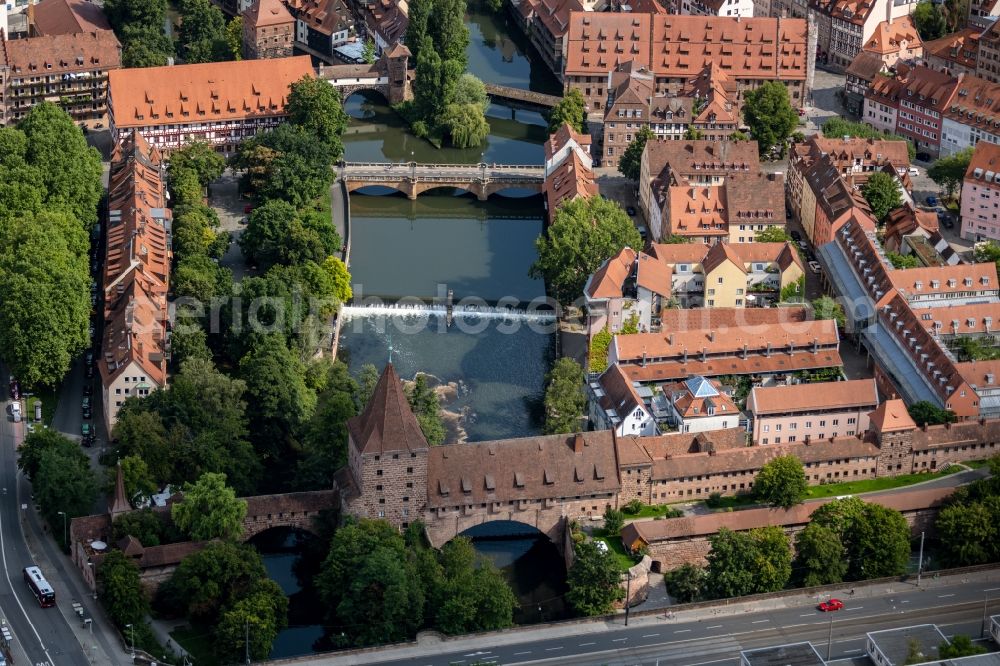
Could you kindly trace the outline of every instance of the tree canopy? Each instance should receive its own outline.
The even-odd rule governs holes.
[[[723,528],[709,538],[711,549],[707,557],[707,593],[714,598],[727,598],[780,590],[786,585],[791,575],[791,551],[788,538],[780,527],[773,526],[738,532]]]
[[[226,165],[225,158],[206,142],[196,141],[185,145],[171,152],[169,158],[169,174],[172,179],[176,179],[181,171],[189,171],[195,175],[200,185],[204,187],[221,177]]]
[[[812,301],[814,316],[817,320],[831,319],[835,320],[838,326],[842,328],[846,325],[846,316],[842,306],[838,301],[829,296],[824,295]]]
[[[845,548],[838,533],[829,527],[816,523],[810,523],[795,537],[795,549],[796,553],[795,568],[802,585],[808,587],[838,583],[842,581],[848,570]]]
[[[647,125],[643,125],[626,149],[619,161],[618,169],[621,174],[627,178],[637,182],[640,176],[642,154],[649,139],[653,139],[656,137]]]
[[[865,123],[849,121],[840,116],[834,116],[823,123],[822,132],[825,137],[838,138],[845,136],[849,137],[904,141],[906,143],[909,159],[913,160],[916,152],[913,143],[904,137],[889,133],[879,131]]]
[[[122,64],[126,67],[146,67],[166,65],[169,57],[174,54],[173,42],[164,33],[168,0],[107,0],[102,7],[115,33],[122,45]]]
[[[584,285],[591,274],[605,262],[626,247],[639,248],[642,243],[641,237],[630,219],[617,203],[598,197],[592,197],[563,202],[546,234],[535,241],[539,257],[531,269],[532,276],[544,278],[551,294],[564,304],[568,304],[581,297]]]
[[[938,6],[929,0],[924,0],[917,5],[913,12],[913,18],[919,34],[923,41],[931,41],[939,38],[945,35],[948,30],[946,18]]]
[[[945,189],[948,197],[954,196],[955,190],[961,186],[972,158],[973,148],[969,147],[965,149],[947,156],[938,158],[927,171],[927,175],[937,184]]]
[[[781,82],[769,81],[744,94],[743,116],[758,147],[761,156],[768,156],[773,147],[783,145],[798,124],[798,117],[790,102],[787,88]]]
[[[552,369],[546,376],[547,385],[544,399],[546,416],[545,427],[546,434],[567,433],[574,432],[580,428],[580,418],[586,405],[586,397],[583,392],[584,371],[573,358],[564,357],[557,360]]]
[[[446,434],[443,420],[441,416],[439,400],[433,388],[429,385],[427,375],[423,373],[418,373],[407,391],[407,397],[423,433],[429,444],[434,445],[444,444]]]
[[[141,583],[139,569],[135,562],[119,550],[112,550],[102,558],[97,569],[98,594],[113,623],[121,629],[130,624],[135,625],[144,622],[149,609],[149,602]]]
[[[307,131],[316,137],[328,150],[328,158],[331,163],[339,159],[343,153],[342,136],[347,126],[348,118],[342,107],[340,92],[326,81],[308,75],[291,85],[286,109],[289,115],[289,122]]]
[[[908,406],[908,412],[910,416],[918,426],[943,424],[955,422],[958,418],[953,411],[938,407],[932,403],[925,401],[918,401]]]
[[[588,616],[604,615],[613,611],[615,602],[623,600],[626,592],[620,585],[622,574],[614,560],[609,554],[599,550],[594,542],[587,541],[575,544],[575,559],[568,572],[567,579],[569,589],[565,597],[578,614]]]
[[[792,239],[781,225],[770,225],[755,234],[754,238],[755,242],[765,243],[766,242],[787,242]]]
[[[909,559],[910,547],[910,534],[908,525],[900,512],[872,503],[867,503],[855,497],[832,501],[819,507],[812,515],[811,522],[828,528],[838,535],[847,553],[848,567],[846,578],[850,580],[860,580],[897,575],[904,572]]]
[[[755,478],[753,488],[755,497],[771,505],[787,509],[802,502],[806,495],[808,484],[801,461],[795,456],[791,454],[777,457],[765,463]]]
[[[202,63],[229,60],[233,59],[234,55],[228,35],[225,17],[220,9],[208,0],[180,0],[181,24],[179,34],[180,55],[186,63]]]
[[[879,222],[884,222],[889,212],[902,205],[902,196],[900,192],[900,187],[894,177],[884,172],[879,171],[871,174],[862,188],[861,192],[871,208],[874,216]]]
[[[242,522],[246,515],[247,505],[245,500],[237,498],[233,489],[227,486],[225,473],[205,473],[193,484],[185,484],[182,501],[176,503],[171,506],[171,516],[176,526],[193,540],[200,541],[219,538],[226,539],[237,539],[242,533],[243,527]]]
[[[581,92],[575,88],[570,88],[563,97],[551,111],[549,117],[549,134],[555,133],[563,124],[567,124],[578,133],[584,133],[586,129],[586,103]]]

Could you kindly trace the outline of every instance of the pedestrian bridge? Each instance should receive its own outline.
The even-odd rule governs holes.
[[[491,100],[516,108],[521,108],[529,110],[549,111],[559,103],[562,98],[558,96],[545,94],[519,88],[487,83],[485,85],[486,91]]]
[[[491,195],[511,188],[524,189],[541,193],[544,181],[544,167],[540,165],[505,165],[480,163],[475,165],[368,162],[346,162],[341,165],[340,178],[346,183],[348,192],[371,186],[380,186],[395,189],[414,199],[420,194],[436,188],[445,187],[464,189],[474,194],[481,200],[486,200]]]

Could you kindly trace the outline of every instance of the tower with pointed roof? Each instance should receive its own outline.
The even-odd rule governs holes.
[[[113,522],[118,516],[132,511],[132,507],[127,498],[124,488],[123,473],[121,465],[119,460],[116,470],[116,476],[114,494],[109,508],[109,512]]]
[[[243,15],[243,54],[245,59],[282,58],[292,56],[295,36],[295,20],[280,0],[255,0]]]
[[[913,435],[918,427],[909,414],[905,403],[901,399],[893,398],[882,402],[870,415],[870,426],[875,435],[880,451],[877,467],[877,477],[892,476],[910,472],[912,464]]]
[[[421,517],[427,503],[427,462],[429,446],[411,409],[398,374],[391,363],[385,368],[363,413],[347,421],[348,435],[348,467],[352,482],[358,490],[360,501],[351,505],[347,510],[361,517],[386,520],[397,527],[404,528],[412,521]]]

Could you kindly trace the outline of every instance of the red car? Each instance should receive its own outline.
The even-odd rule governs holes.
[[[248,204],[246,205],[245,205],[243,210],[244,214],[250,214],[253,210],[254,209],[253,205],[249,204]]]
[[[827,601],[823,602],[818,605],[818,609],[821,611],[826,612],[841,610],[844,606],[843,602],[836,598],[832,598]]]

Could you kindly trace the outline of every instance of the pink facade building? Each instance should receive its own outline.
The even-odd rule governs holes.
[[[961,196],[961,236],[965,239],[977,242],[990,239],[1000,239],[1000,206],[1000,150],[1000,146],[986,141],[981,141],[976,144],[973,156],[965,175]]]
[[[871,379],[836,382],[810,383],[786,386],[755,387],[748,396],[746,408],[753,445],[782,444],[857,435],[868,430],[869,415],[879,404],[876,383]]]

